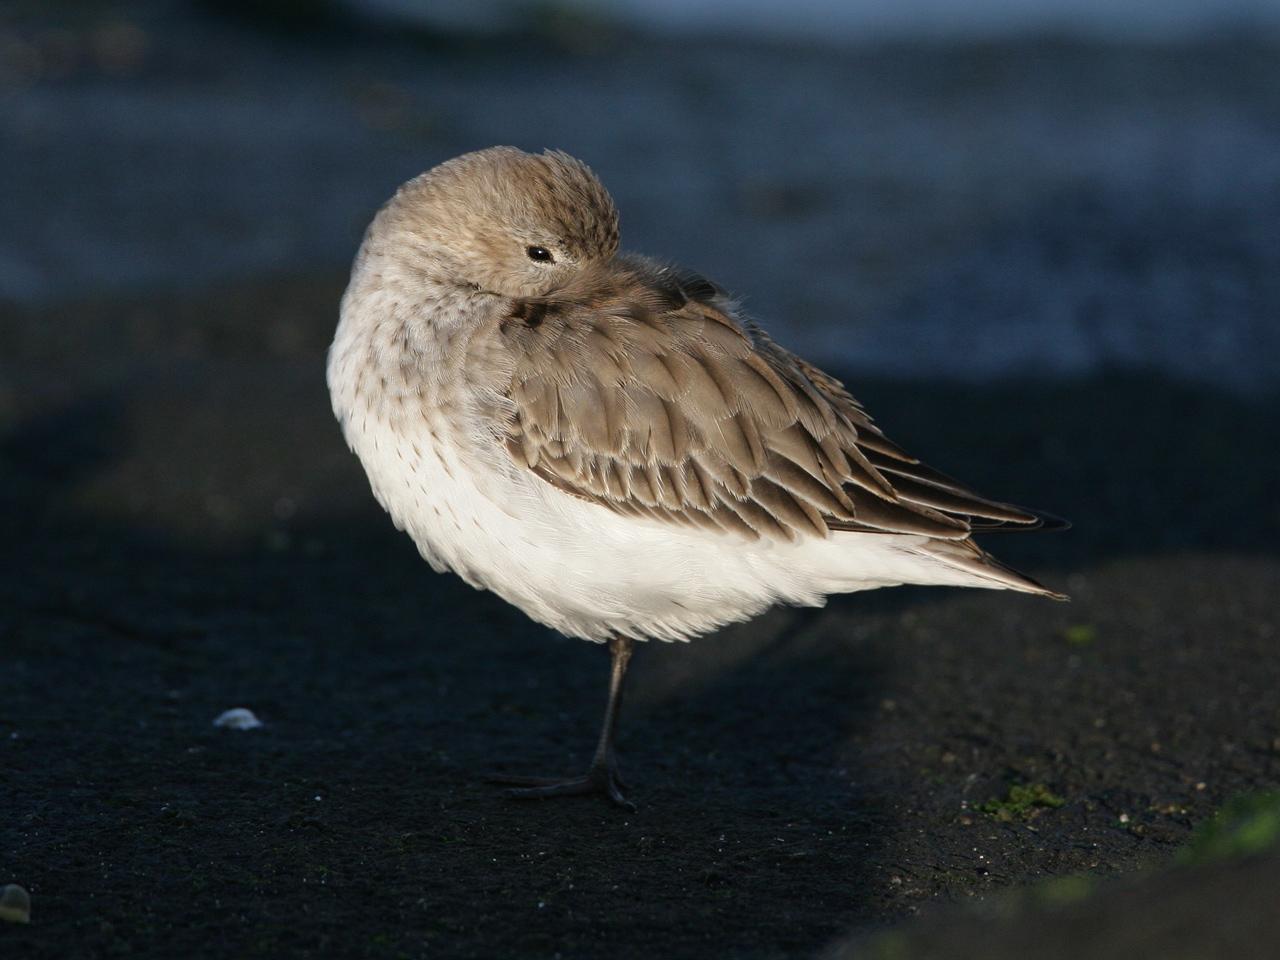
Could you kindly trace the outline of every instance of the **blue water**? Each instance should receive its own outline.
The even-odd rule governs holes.
[[[1280,27],[1280,3],[1275,0],[965,0],[644,0],[564,0],[554,6],[600,16],[663,33],[796,38],[831,43],[858,43],[883,40],[950,40],[1052,33],[1111,40],[1181,40],[1215,30],[1248,27]],[[373,16],[482,30],[522,25],[531,11],[548,7],[542,0],[439,0],[425,5],[418,0],[345,0],[350,7]]]
[[[162,287],[181,290],[287,272],[344,270],[374,209],[405,179],[457,153],[498,143],[567,149],[590,162],[618,198],[625,246],[697,268],[732,291],[783,343],[842,370],[951,378],[1088,374],[1105,368],[1144,369],[1251,390],[1280,386],[1280,61],[1276,47],[1242,39],[1166,46],[1037,42],[845,47],[640,38],[586,52],[549,45],[387,46],[378,42],[308,45],[214,21],[147,26],[163,55],[136,77],[84,74],[12,88],[0,99],[0,143],[7,175],[0,179],[0,296],[36,303]]]

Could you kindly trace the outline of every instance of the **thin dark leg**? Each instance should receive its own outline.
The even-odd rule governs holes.
[[[602,793],[615,804],[634,811],[636,806],[626,798],[622,792],[625,785],[618,773],[613,746],[614,733],[622,702],[625,677],[634,647],[634,640],[615,637],[608,642],[612,660],[608,701],[597,747],[590,767],[586,775],[574,778],[492,777],[492,781],[513,785],[518,788],[507,791],[507,796],[518,799],[543,799],[552,797]]]
[[[625,678],[634,647],[634,641],[626,638],[613,638],[609,643],[611,658],[611,670],[608,701],[599,739],[592,765],[594,767],[610,767],[615,766],[613,747],[615,729],[622,703]]]

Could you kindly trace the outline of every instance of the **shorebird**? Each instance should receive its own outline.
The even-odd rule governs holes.
[[[687,640],[780,603],[817,606],[829,595],[903,584],[970,586],[1060,596],[992,558],[970,538],[976,533],[1062,525],[1045,515],[980,496],[904,452],[884,435],[841,382],[773,342],[719,286],[694,273],[619,250],[618,214],[609,194],[587,165],[562,152],[495,147],[454,158],[405,183],[372,220],[355,260],[326,370],[334,411],[377,499],[436,571],[452,571],[474,587],[494,591],[533,619],[567,635],[608,644],[612,659],[607,706],[594,759],[586,775],[568,778],[503,778],[522,799],[598,792],[628,808],[612,747],[627,666],[638,639]]]

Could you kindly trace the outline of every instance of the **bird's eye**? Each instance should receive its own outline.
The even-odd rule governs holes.
[[[538,262],[554,262],[554,258],[551,252],[544,247],[536,246],[529,246],[526,251],[529,258]]]

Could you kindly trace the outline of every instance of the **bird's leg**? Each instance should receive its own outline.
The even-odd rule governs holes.
[[[518,799],[543,799],[553,797],[601,793],[616,805],[634,811],[636,806],[623,795],[624,784],[618,772],[613,746],[614,732],[621,705],[625,677],[635,642],[626,638],[613,638],[608,642],[612,660],[608,702],[597,747],[590,767],[584,776],[564,779],[504,776],[490,778],[495,782],[513,785],[515,789],[507,790],[507,796]]]
[[[592,769],[607,770],[611,778],[621,783],[617,768],[613,745],[615,729],[622,703],[625,678],[634,647],[634,641],[627,638],[614,638],[609,641],[611,660],[611,670],[608,700],[599,738],[592,763]]]

